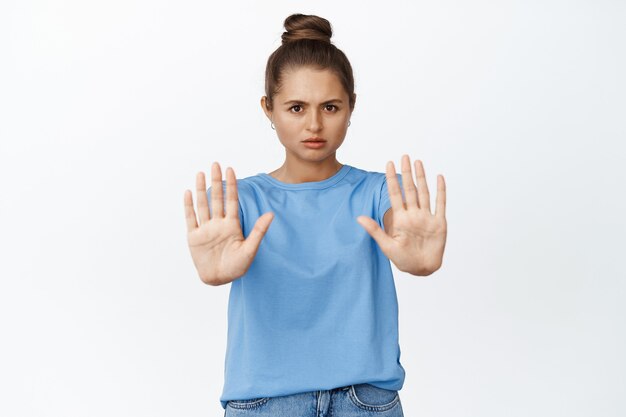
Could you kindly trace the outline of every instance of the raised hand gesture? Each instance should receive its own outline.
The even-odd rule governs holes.
[[[356,219],[376,241],[384,254],[394,263],[399,270],[421,276],[429,275],[441,267],[447,233],[447,223],[445,218],[446,192],[444,178],[440,174],[437,179],[437,193],[435,215],[431,214],[429,193],[425,177],[424,169],[421,161],[415,161],[415,168],[417,179],[417,189],[413,180],[413,175],[409,156],[405,154],[402,158],[402,182],[406,203],[403,203],[402,194],[393,162],[389,161],[386,167],[387,188],[392,207],[384,216],[385,231],[372,219],[366,216],[360,216]]]
[[[272,212],[265,213],[259,217],[248,237],[244,239],[238,216],[238,198],[236,177],[232,168],[226,168],[226,214],[224,214],[224,206],[222,176],[220,165],[216,161],[212,166],[211,174],[212,178],[211,187],[211,211],[209,211],[204,172],[199,172],[196,177],[198,223],[194,209],[191,190],[185,190],[184,199],[184,204],[187,229],[187,238],[190,252],[195,266],[202,281],[211,285],[220,285],[228,283],[244,275],[253,261],[262,239],[265,235],[274,216]]]

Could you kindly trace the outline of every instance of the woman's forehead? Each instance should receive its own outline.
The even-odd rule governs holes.
[[[282,99],[281,103],[288,100],[315,101],[329,101],[333,99],[343,99],[346,94],[340,81],[336,74],[328,69],[316,69],[308,67],[302,67],[284,72],[281,82],[281,87],[277,94]]]

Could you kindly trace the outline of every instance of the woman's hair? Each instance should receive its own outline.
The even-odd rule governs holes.
[[[329,69],[337,75],[349,98],[350,110],[354,109],[354,79],[351,65],[343,52],[331,43],[332,29],[329,21],[321,17],[313,15],[293,14],[285,18],[284,25],[286,31],[282,35],[282,45],[275,50],[268,58],[265,75],[265,92],[267,97],[266,105],[270,111],[273,107],[273,97],[280,90],[282,78],[285,71],[296,69],[303,66],[308,66],[320,69]]]

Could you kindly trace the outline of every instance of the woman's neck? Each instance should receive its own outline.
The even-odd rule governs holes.
[[[344,165],[340,163],[335,159],[327,163],[317,163],[297,164],[285,162],[282,166],[269,174],[270,176],[282,182],[294,184],[306,182],[315,182],[322,181],[331,177],[337,173]]]

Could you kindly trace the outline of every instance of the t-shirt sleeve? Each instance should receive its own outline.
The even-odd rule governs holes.
[[[244,193],[242,191],[243,186],[239,179],[237,181],[238,197],[238,212],[240,224],[244,231],[244,219],[241,201],[242,201],[242,197]],[[212,216],[211,191],[211,186],[209,186],[207,190],[207,199],[209,207],[210,216]],[[223,197],[226,197],[226,181],[223,179],[222,184]],[[226,213],[226,202],[224,198],[223,212]]]
[[[380,226],[384,229],[384,225],[383,221],[385,212],[391,208],[391,203],[388,192],[388,188],[387,179],[385,173],[382,176],[382,183],[380,191],[380,198],[378,208],[378,221]],[[402,177],[401,173],[396,173],[396,177],[398,180],[401,191],[404,199],[404,193],[402,181]]]

